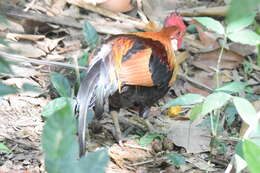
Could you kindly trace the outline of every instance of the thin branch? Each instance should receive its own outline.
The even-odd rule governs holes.
[[[38,60],[29,58],[19,55],[12,54],[0,51],[0,58],[3,58],[10,61],[21,62],[33,63],[42,65],[55,66],[59,66],[68,68],[73,69],[77,68],[77,66],[72,64],[63,63],[59,62],[53,62],[41,60]],[[79,70],[86,70],[89,68],[85,67],[79,66]]]

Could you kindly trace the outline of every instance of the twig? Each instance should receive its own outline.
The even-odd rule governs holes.
[[[213,89],[199,82],[194,80],[186,75],[182,73],[178,73],[178,76],[184,79],[185,80],[186,80],[196,85],[201,88],[206,89],[211,92],[213,91]]]
[[[228,8],[228,6],[220,6],[218,7],[199,7],[191,8],[183,10],[178,10],[178,14],[179,13],[183,16],[189,16],[193,17],[198,16],[225,16],[227,12]]]
[[[69,64],[58,62],[53,62],[41,60],[32,59],[19,55],[12,54],[0,51],[0,58],[3,58],[10,61],[21,62],[33,63],[37,64],[53,66],[59,66],[68,68],[73,69],[77,68],[76,67],[76,65]],[[79,70],[86,70],[89,68],[85,67],[79,66]]]
[[[160,157],[162,158],[157,158],[144,161],[131,164],[128,166],[138,166],[150,163],[157,161],[166,160],[166,157]]]

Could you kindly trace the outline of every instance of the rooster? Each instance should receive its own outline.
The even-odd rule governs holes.
[[[176,77],[178,66],[174,51],[180,48],[182,44],[182,39],[186,31],[186,27],[181,16],[173,13],[166,18],[163,28],[158,32],[149,32],[135,33],[115,35],[110,38],[97,50],[81,83],[77,97],[78,105],[78,133],[80,149],[80,156],[84,155],[85,151],[85,133],[87,112],[94,106],[95,114],[98,118],[104,111],[104,105],[108,99],[111,110],[114,110],[112,115],[121,108],[139,107],[140,116],[144,116],[152,105],[166,94],[169,89],[172,85]],[[116,132],[119,131],[118,121],[115,121]]]

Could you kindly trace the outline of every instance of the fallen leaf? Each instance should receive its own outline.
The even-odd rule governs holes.
[[[205,152],[210,150],[210,140],[211,142],[210,133],[210,129],[206,127],[198,126],[198,123],[192,123],[189,121],[172,121],[171,124],[170,129],[167,135],[167,138],[172,141],[175,145],[186,148],[187,153],[196,153]]]
[[[56,0],[52,1],[53,3],[52,8],[51,6],[51,10],[55,15],[59,15],[62,14],[64,8],[66,4],[66,0]]]
[[[195,66],[208,72],[214,72],[213,68],[214,69],[216,69],[217,63],[219,56],[220,52],[220,48],[215,50],[204,53],[201,53],[195,56],[197,56],[197,57],[192,64]],[[221,61],[220,69],[233,69],[239,66],[240,63],[244,60],[243,56],[240,55],[230,50],[226,50],[226,48],[223,53],[223,55]]]
[[[201,42],[204,46],[203,50],[204,49],[209,50],[213,50],[219,48],[219,45],[217,41],[218,36],[214,33],[208,31],[204,31],[203,28],[203,26],[198,22],[194,20],[190,23],[194,24],[197,30],[199,38]]]
[[[133,6],[131,4],[131,0],[106,0],[106,1],[99,4],[98,6],[102,7],[103,8],[107,9],[114,12],[127,12],[132,10],[133,8]]]
[[[237,43],[233,42],[229,44],[229,49],[237,53],[242,56],[246,56],[251,55],[251,54],[256,53],[256,46],[246,45],[239,43]]]
[[[216,171],[218,170],[215,168],[214,169],[214,165],[209,163],[209,162],[206,161],[198,157],[188,157],[190,158],[186,158],[186,161],[192,164],[201,170],[207,171],[211,172]]]

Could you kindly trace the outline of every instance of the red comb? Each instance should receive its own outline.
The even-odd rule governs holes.
[[[179,27],[181,29],[185,29],[186,27],[183,21],[182,15],[181,17],[178,13],[174,12],[172,13],[166,18],[164,23],[164,27],[168,27],[175,26]]]

